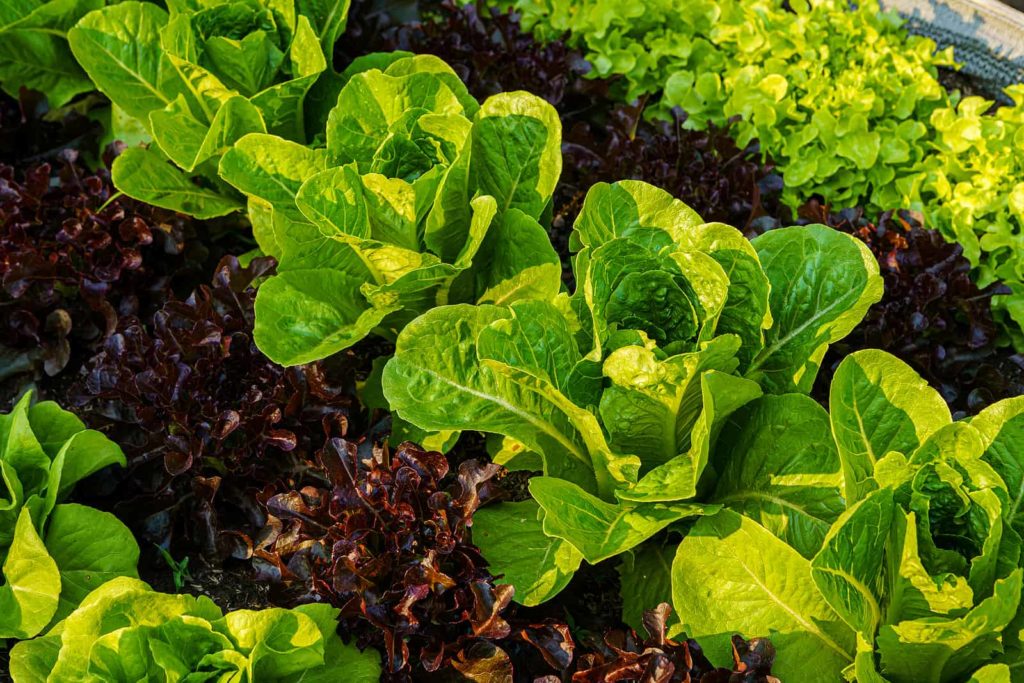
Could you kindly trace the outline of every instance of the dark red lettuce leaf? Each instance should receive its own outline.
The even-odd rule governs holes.
[[[544,680],[608,682],[621,680],[766,683],[774,653],[768,641],[735,641],[738,656],[733,670],[715,670],[692,640],[678,643],[665,637],[666,604],[647,615],[649,637],[644,640],[631,631],[611,630],[602,639],[581,628],[574,635],[557,605],[528,609],[512,605],[513,589],[496,581],[470,537],[472,517],[481,502],[502,496],[504,469],[468,458],[452,473],[444,456],[404,442],[394,451],[333,437],[318,456],[332,486],[278,492],[266,499],[268,522],[256,543],[255,555],[263,577],[277,584],[279,600],[285,603],[325,601],[341,608],[342,632],[363,647],[373,646],[383,650],[387,681],[468,680],[480,683]]]
[[[779,683],[770,673],[776,652],[770,642],[764,638],[747,641],[735,634],[732,639],[734,660],[732,669],[715,668],[708,660],[695,640],[676,641],[667,637],[667,619],[671,612],[670,605],[663,603],[656,608],[645,613],[643,621],[647,636],[642,638],[634,630],[612,631],[605,635],[603,641],[595,646],[593,651],[580,657],[577,670],[572,677],[573,683],[613,683],[621,681],[638,681],[642,683]]]
[[[0,94],[0,329],[0,403],[7,404],[33,381],[43,398],[52,392],[61,397],[79,368],[114,330],[122,316],[149,317],[173,295],[184,296],[205,279],[223,252],[249,250],[247,234],[227,221],[200,224],[178,214],[134,201],[115,192],[108,169],[119,148],[109,147],[97,172],[89,169],[76,152],[77,145],[94,149],[99,128],[71,106],[60,112],[49,111],[41,94],[23,90],[20,102]]]
[[[233,256],[223,258],[210,285],[199,288],[185,301],[172,299],[146,321],[133,315],[120,318],[115,331],[91,360],[71,392],[71,400],[91,427],[105,431],[122,446],[130,463],[105,500],[145,538],[167,546],[173,539],[183,552],[199,551],[211,561],[232,557],[246,560],[252,553],[251,535],[266,522],[257,498],[267,485],[297,488],[320,475],[312,454],[329,436],[346,434],[355,406],[351,373],[344,356],[328,362],[284,369],[268,360],[252,341],[255,281],[273,272],[273,259],[260,258],[243,268]]]
[[[122,316],[150,314],[168,298],[175,286],[187,286],[197,280],[209,253],[190,239],[194,227],[183,217],[115,195],[106,169],[94,174],[83,168],[73,150],[62,150],[57,167],[44,162],[20,170],[0,163],[0,329],[3,333],[0,381],[5,381],[4,400],[9,401],[26,381],[41,380],[44,394],[50,379],[70,365],[73,371],[113,332]]]
[[[268,524],[260,536],[256,554],[264,566],[264,575],[279,582],[297,600],[327,601],[341,608],[343,630],[357,635],[360,645],[383,648],[386,667],[393,680],[439,670],[457,656],[468,662],[477,660],[463,651],[477,643],[506,638],[512,629],[502,617],[513,595],[510,586],[496,586],[479,551],[469,542],[468,528],[481,497],[487,498],[500,467],[467,459],[450,477],[447,459],[441,453],[425,451],[407,442],[393,452],[381,447],[362,453],[355,443],[334,437],[318,455],[332,487],[280,492],[267,500]]]

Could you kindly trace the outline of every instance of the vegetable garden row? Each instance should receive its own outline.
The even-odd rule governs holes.
[[[1024,683],[1024,294],[1024,83],[996,93],[958,72],[955,52],[913,35],[874,0],[498,0],[473,4],[363,0],[11,0],[0,12],[0,559],[0,675],[18,682],[385,681],[732,683]]]

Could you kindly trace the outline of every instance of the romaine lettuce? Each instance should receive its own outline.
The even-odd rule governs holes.
[[[135,199],[203,218],[225,215],[242,207],[238,195],[217,178],[217,163],[226,149],[247,133],[268,132],[306,143],[303,101],[327,67],[324,49],[330,50],[347,16],[348,2],[329,3],[259,0],[170,0],[167,11],[149,2],[123,2],[90,12],[68,31],[68,40],[75,58],[101,92],[110,98],[116,111],[113,120],[131,119],[153,139],[148,148],[129,148],[115,161],[112,171],[116,188]]]
[[[539,456],[545,476],[531,479],[532,502],[486,508],[474,528],[497,572],[508,562],[521,600],[532,605],[558,593],[582,559],[594,563],[629,552],[634,556],[622,567],[625,614],[639,617],[648,598],[671,595],[671,550],[648,542],[659,530],[702,516],[719,521],[725,507],[758,520],[754,537],[776,537],[794,565],[807,564],[844,508],[842,472],[827,413],[808,397],[785,392],[809,390],[827,346],[847,333],[882,294],[875,261],[860,242],[820,225],[781,229],[751,243],[729,225],[705,224],[681,202],[643,182],[627,181],[592,188],[572,233],[577,292],[499,305],[435,307],[408,325],[398,338],[395,357],[385,366],[382,385],[391,407],[404,419],[428,431],[472,429],[504,435]],[[805,634],[792,641],[811,658],[789,660],[835,673],[853,660],[855,636],[823,598],[799,618],[819,621],[827,638]],[[748,456],[732,464],[714,458],[717,443]],[[531,562],[516,559],[529,549]]]
[[[253,133],[240,138],[220,161],[220,176],[248,197],[249,213],[260,248],[279,259],[278,274],[261,286],[256,303],[255,342],[272,360],[287,365],[310,362],[346,348],[373,332],[392,338],[418,314],[445,303],[502,303],[555,296],[560,286],[560,263],[538,219],[548,204],[561,168],[559,119],[552,106],[527,93],[500,94],[478,105],[452,70],[435,56],[400,57],[390,63],[351,75],[328,118],[325,148],[310,148],[270,134]]]

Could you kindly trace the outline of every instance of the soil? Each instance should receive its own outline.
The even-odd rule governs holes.
[[[945,67],[939,67],[939,83],[948,91],[960,91],[963,97],[978,96],[994,101],[989,113],[996,108],[1007,99],[1004,94],[987,83],[978,81],[965,72]]]
[[[534,608],[516,607],[515,616],[535,620],[545,617],[566,621],[574,630],[574,636],[578,638],[587,636],[598,637],[607,630],[622,628],[622,601],[620,593],[620,578],[615,562],[603,562],[596,565],[582,564],[568,585],[554,600]]]
[[[237,561],[228,561],[221,567],[207,566],[198,555],[191,558],[180,589],[175,585],[173,569],[154,548],[143,550],[139,565],[140,578],[145,581],[156,591],[167,593],[184,593],[207,596],[225,612],[243,609],[257,610],[270,606],[268,585],[257,581],[250,565]]]

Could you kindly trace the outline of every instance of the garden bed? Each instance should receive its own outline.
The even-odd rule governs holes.
[[[232,671],[237,681],[609,681],[945,683],[1024,682],[1023,354],[1024,128],[1021,104],[994,106],[992,85],[958,71],[952,59],[875,11],[758,0],[759,14],[731,0],[710,0],[681,13],[669,3],[553,3],[546,14],[527,2],[176,3],[51,2],[1,15],[0,102],[0,473],[0,681],[211,680]],[[857,85],[815,70],[804,61],[809,53],[857,71]],[[18,45],[63,65],[35,70],[12,55]],[[755,23],[763,46],[734,39]]]

